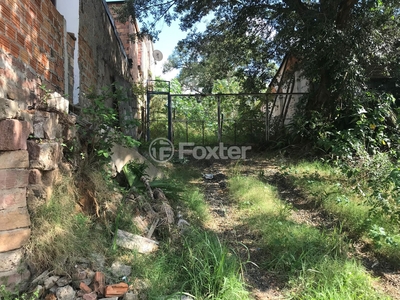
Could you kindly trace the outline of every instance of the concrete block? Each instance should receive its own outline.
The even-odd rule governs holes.
[[[23,187],[27,187],[28,183],[29,170],[19,169],[0,169],[0,190],[11,189]]]
[[[139,253],[146,254],[150,253],[158,249],[158,242],[141,236],[124,231],[118,229],[117,232],[116,244],[121,247],[129,249],[138,251]]]
[[[0,152],[0,169],[8,169],[21,168],[21,169],[25,168],[29,168],[29,155],[27,150],[19,150],[17,151],[8,151]]]
[[[27,150],[27,140],[29,136],[31,130],[29,122],[24,121],[14,120],[8,119],[0,121],[0,133],[1,131],[0,140],[0,150]]]
[[[120,145],[114,144],[111,150],[112,154],[113,153],[111,157],[112,161],[112,167],[114,172],[120,172],[125,165],[131,161],[134,161],[138,163],[145,163],[148,167],[145,172],[150,176],[150,179],[161,178],[165,175],[158,169],[148,160],[137,151],[137,149],[131,148],[127,148]]]
[[[31,229],[29,228],[23,228],[19,229],[4,231],[0,231],[0,252],[5,252],[21,248],[23,246],[28,242],[31,234]]]
[[[39,109],[49,111],[57,111],[63,113],[68,114],[69,110],[69,101],[61,96],[58,92],[54,92],[50,94],[49,94],[43,103],[40,104]]]
[[[13,209],[21,207],[26,207],[26,188],[14,188],[16,189],[0,190],[0,211],[6,209]]]
[[[9,119],[15,119],[19,117],[20,111],[18,103],[12,100],[1,98],[0,99],[0,120]]]
[[[4,252],[0,253],[0,273],[2,272],[6,272],[10,271],[15,270],[21,265],[21,262],[23,258],[23,253],[22,249],[18,249],[12,251]]]
[[[51,142],[39,143],[36,141],[31,140],[27,142],[30,162],[30,168],[34,169],[45,170],[53,170],[57,168],[59,163],[61,159],[61,148],[58,142]]]
[[[31,225],[30,218],[27,208],[23,208],[19,208],[8,210],[10,209],[4,210],[0,210],[0,228],[3,230],[11,230],[15,229],[28,227]]]

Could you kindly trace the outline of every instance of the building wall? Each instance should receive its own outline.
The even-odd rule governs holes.
[[[22,248],[30,239],[30,228],[29,205],[50,199],[53,184],[57,177],[58,170],[62,157],[62,141],[67,142],[74,138],[75,118],[68,114],[70,105],[78,103],[83,106],[89,106],[90,102],[84,95],[92,89],[97,92],[113,83],[118,83],[130,90],[132,79],[129,74],[128,61],[116,31],[105,1],[91,0],[81,0],[75,15],[69,15],[67,21],[50,0],[0,0],[0,242],[0,282],[7,281],[7,288],[14,289],[19,283],[21,290],[29,278],[29,271],[23,263],[23,253]],[[120,109],[132,116],[132,102]],[[74,27],[67,25],[79,19],[78,32],[70,32]],[[79,89],[78,99],[73,98]]]
[[[278,71],[269,86],[270,93],[282,93],[284,94],[271,95],[269,104],[270,120],[272,123],[277,120],[282,118],[284,115],[283,125],[289,124],[292,120],[292,118],[296,111],[297,104],[303,95],[298,93],[307,93],[309,84],[308,80],[303,77],[300,71],[295,71],[296,59],[292,57],[285,57]]]
[[[86,93],[92,90],[96,92],[100,92],[102,88],[111,84],[116,83],[129,89],[132,81],[129,72],[128,60],[117,32],[113,25],[113,20],[105,1],[91,0],[80,1],[79,22],[79,55],[78,59],[80,72],[80,91]],[[80,104],[83,106],[90,105],[84,95],[80,94]]]
[[[0,97],[14,99],[24,108],[35,105],[43,93],[39,87],[44,86],[48,89],[64,94],[65,90],[64,65],[64,48],[65,38],[64,18],[56,9],[50,0],[2,0],[0,4]]]

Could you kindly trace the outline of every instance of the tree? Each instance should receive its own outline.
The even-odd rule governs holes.
[[[268,80],[268,62],[281,60],[284,55],[290,55],[297,58],[298,63],[293,68],[300,70],[310,83],[310,93],[301,109],[302,122],[318,116],[318,123],[327,125],[332,122],[336,127],[329,130],[344,130],[357,125],[361,116],[357,113],[364,110],[368,112],[364,117],[366,126],[376,107],[387,107],[391,117],[383,117],[382,128],[397,130],[395,103],[385,95],[386,90],[372,91],[371,77],[391,78],[399,84],[400,44],[400,4],[398,0],[218,0],[176,0],[172,1],[150,0],[145,2],[136,1],[133,7],[139,18],[153,14],[153,20],[164,18],[168,22],[174,19],[180,19],[181,28],[187,30],[193,28],[198,21],[212,12],[213,19],[203,34],[194,33],[180,43],[171,65],[183,67],[181,76],[205,88],[210,88],[212,80],[241,75],[244,83],[249,87],[258,88]],[[322,134],[317,130],[305,128],[310,136]]]

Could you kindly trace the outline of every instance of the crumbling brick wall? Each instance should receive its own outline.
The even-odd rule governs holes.
[[[0,284],[3,279],[7,279],[10,287],[25,282],[29,275],[28,269],[23,263],[21,247],[30,239],[30,228],[29,205],[38,201],[45,201],[49,199],[62,157],[62,143],[74,138],[74,116],[68,114],[74,91],[74,50],[78,46],[80,77],[80,106],[90,106],[90,101],[84,95],[92,89],[98,93],[103,87],[116,83],[127,88],[129,98],[132,78],[129,72],[129,63],[115,28],[109,11],[105,1],[87,0],[80,2],[79,21],[79,36],[66,32],[65,19],[57,10],[51,0],[1,0],[0,5]],[[119,107],[121,115],[134,115],[132,102]]]

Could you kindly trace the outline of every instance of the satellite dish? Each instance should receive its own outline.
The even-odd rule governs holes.
[[[154,50],[153,54],[153,58],[157,61],[161,61],[163,59],[163,55],[161,51],[157,50]]]

